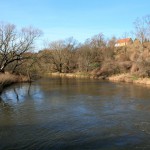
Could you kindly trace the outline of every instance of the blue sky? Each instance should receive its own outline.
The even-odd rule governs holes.
[[[93,36],[94,35],[102,32],[106,37],[110,37],[114,35],[118,37],[122,37],[125,32],[130,32],[134,28],[133,23],[136,18],[144,16],[150,14],[150,0],[127,0],[123,1],[119,0],[0,0],[0,21],[12,23],[19,27],[32,26],[41,29],[44,33],[39,42],[42,48],[43,40],[50,41],[58,40],[67,38],[72,36],[80,42],[84,42],[84,40]]]

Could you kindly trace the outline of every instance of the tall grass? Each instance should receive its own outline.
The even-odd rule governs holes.
[[[14,75],[7,72],[8,73],[0,74],[0,94],[2,92],[3,88],[13,83],[22,82],[26,82],[30,80],[26,77],[21,75]]]
[[[147,77],[143,78],[140,78],[134,75],[132,75],[128,73],[124,74],[126,73],[123,74],[113,75],[109,77],[108,76],[108,80],[112,81],[121,82],[135,83],[139,84],[148,85],[150,86],[150,78],[145,78]]]

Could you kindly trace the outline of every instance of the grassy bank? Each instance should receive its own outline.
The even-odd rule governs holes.
[[[122,74],[113,75],[111,76],[106,78],[102,77],[96,77],[93,75],[86,73],[51,73],[48,75],[52,76],[57,77],[75,78],[82,78],[97,79],[104,79],[108,80],[112,82],[119,82],[132,83],[145,85],[149,85],[150,87],[150,78],[140,78],[134,75],[128,74],[130,73]]]
[[[4,73],[6,74],[0,74],[0,95],[5,87],[10,85],[14,83],[24,82],[28,82],[30,80],[26,77],[21,75],[15,75],[8,73]]]
[[[102,79],[102,77],[97,77],[93,75],[90,75],[92,74],[85,72],[87,73],[82,72],[78,72],[76,73],[49,73],[50,76],[58,77],[62,77],[73,78],[83,78],[96,79]]]
[[[150,85],[150,78],[140,78],[134,75],[129,74],[127,73],[128,74],[123,74],[115,75],[108,77],[108,79],[109,81],[118,82],[135,83],[136,84]]]
[[[61,77],[74,78],[90,78],[89,74],[85,74],[81,73],[82,74],[76,73],[51,73],[48,75],[56,77]]]

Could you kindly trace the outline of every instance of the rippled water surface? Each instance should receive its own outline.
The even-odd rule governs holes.
[[[30,85],[26,83],[14,85],[6,89],[2,95],[0,102],[0,150],[33,150],[72,150],[76,149],[103,150],[129,149],[144,150],[150,150],[150,88],[130,84],[114,83],[99,81],[100,80],[74,79],[46,78],[35,82]]]

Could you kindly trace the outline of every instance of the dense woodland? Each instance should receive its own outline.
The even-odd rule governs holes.
[[[43,33],[40,30],[32,28],[23,28],[22,30],[18,31],[14,25],[10,24],[2,24],[1,22],[0,29],[0,73],[10,72],[16,74],[21,74],[33,77],[36,75],[41,75],[52,72],[67,73],[77,73],[75,72],[85,73],[97,77],[107,77],[114,74],[126,73],[130,73],[136,76],[141,77],[150,77],[150,21],[150,16],[146,16],[138,19],[134,22],[134,28],[132,33],[135,37],[131,43],[125,46],[121,47],[115,47],[115,44],[118,38],[114,37],[107,39],[102,32],[88,39],[82,44],[78,43],[73,37],[63,40],[56,41],[48,43],[46,47],[38,52],[32,52],[35,40]]]

